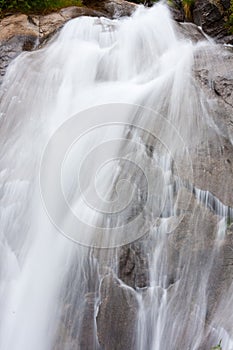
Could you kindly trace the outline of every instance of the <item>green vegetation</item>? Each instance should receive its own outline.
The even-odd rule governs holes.
[[[192,20],[192,13],[193,7],[195,3],[195,0],[182,0],[182,5],[184,10],[185,16],[187,19]]]
[[[83,5],[81,0],[0,0],[0,15],[2,15],[6,13],[18,12],[29,13],[45,13],[62,8],[63,7],[72,6],[74,5],[79,6]]]
[[[229,228],[233,222],[233,217],[232,219],[229,215],[227,218],[227,228]]]
[[[152,4],[156,2],[160,0],[131,0],[129,1],[133,2],[137,4],[152,5],[154,5]]]
[[[26,0],[0,0],[0,17],[3,17],[5,14],[21,12],[22,13],[43,14],[60,9],[61,8],[71,6],[82,6],[85,1],[86,0]],[[195,0],[180,0],[185,14],[186,19],[192,20],[192,12],[195,4]],[[229,32],[233,34],[233,0],[231,0],[231,4],[227,16],[228,20],[226,25],[229,29]],[[151,5],[159,0],[130,0],[135,3],[139,3]],[[178,6],[177,4],[178,2],[174,0],[166,0],[171,5]]]
[[[222,340],[220,340],[219,344],[216,346],[211,348],[213,349],[210,350],[222,350],[222,345],[221,347]]]
[[[233,35],[233,0],[231,0],[231,3],[229,11],[229,17],[228,24],[230,33],[232,33]]]
[[[3,16],[8,13],[14,13],[18,12],[25,13],[32,13],[36,14],[37,13],[41,14],[48,13],[54,10],[54,11],[61,8],[71,6],[81,6],[86,2],[81,0],[0,0],[0,16]],[[139,4],[139,3],[151,5],[159,0],[130,0],[132,1]]]

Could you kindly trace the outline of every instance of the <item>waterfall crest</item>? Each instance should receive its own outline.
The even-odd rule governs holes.
[[[195,79],[194,68],[200,53],[209,52],[215,45],[204,38],[196,44],[174,23],[166,6],[160,3],[149,9],[140,6],[132,17],[115,20],[84,17],[72,20],[42,49],[29,53],[23,53],[11,63],[1,89],[2,106],[0,136],[1,191],[0,300],[1,317],[0,330],[0,350],[115,350],[122,349],[147,350],[210,349],[221,341],[224,350],[233,350],[233,286],[230,265],[233,250],[232,231],[233,211],[225,183],[216,184],[208,172],[203,172],[205,162],[214,173],[213,159],[220,158],[227,141],[229,150],[233,146],[217,123],[210,100],[200,88]],[[220,199],[218,188],[223,188]]]

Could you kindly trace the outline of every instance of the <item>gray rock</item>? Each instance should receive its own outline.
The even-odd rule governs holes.
[[[0,80],[1,82],[1,77],[4,76],[6,70],[10,62],[15,58],[23,51],[30,51],[37,47],[38,42],[38,38],[36,36],[32,35],[17,35],[4,42],[4,44],[0,45]]]
[[[206,38],[200,28],[198,27],[194,24],[190,22],[185,22],[183,23],[177,23],[177,27],[178,31],[179,32],[182,39],[184,38],[187,39],[191,40],[195,43],[197,43],[199,41],[205,41],[206,39]]]
[[[214,38],[220,42],[232,44],[233,42],[233,37],[230,33],[227,25],[229,14],[230,0],[195,0],[194,4],[190,9],[191,13],[189,18],[185,18],[185,12],[181,0],[173,0],[172,5],[168,2],[174,19],[179,22],[183,22],[185,21],[189,22],[191,21],[198,26],[202,27],[205,33]]]
[[[203,47],[197,51],[195,61],[194,72],[198,89],[201,89],[209,101],[209,105],[207,111],[220,131],[220,135],[213,134],[210,138],[201,144],[197,145],[196,149],[190,152],[193,154],[192,159],[195,185],[202,189],[208,190],[226,205],[233,207],[233,148],[232,144],[233,138],[233,54],[228,50],[216,46],[210,47],[206,48]],[[208,149],[208,156],[206,153]]]
[[[209,35],[218,39],[222,39],[229,34],[226,25],[226,19],[225,17],[230,4],[229,5],[229,1],[220,1],[200,0],[196,0],[193,11],[193,20],[195,24],[202,27],[205,32]]]
[[[39,33],[39,29],[37,25],[32,21],[29,19],[31,18],[26,15],[22,14],[18,14],[14,15],[8,16],[2,19],[0,23],[0,43],[5,42],[10,39],[16,35],[21,36],[33,36],[38,37]]]
[[[101,287],[101,301],[97,316],[97,332],[100,345],[106,350],[120,350],[124,349],[131,350],[135,349],[135,330],[137,318],[138,305],[135,292],[131,289],[119,283],[119,281],[112,276],[108,276],[103,279]]]
[[[82,16],[89,16],[93,17],[96,16],[98,17],[106,15],[102,13],[93,9],[92,9],[81,7],[72,6],[72,7],[65,8],[59,11],[60,12],[53,13],[43,16],[39,16],[39,23],[40,43],[41,43],[46,39],[50,37],[68,21],[74,18]]]
[[[185,20],[185,15],[182,4],[181,0],[173,0],[172,2],[168,1],[167,4],[168,4],[174,20],[178,22],[184,22]]]
[[[129,1],[119,0],[84,0],[84,5],[86,5],[103,13],[109,18],[114,18],[126,16],[130,16],[135,10],[137,6],[135,3],[127,2]]]
[[[137,6],[137,5],[134,4],[126,1],[120,0],[113,0],[115,1],[110,0],[105,2],[105,8],[107,12],[110,16],[111,18],[115,18],[127,16],[131,16],[135,10]]]
[[[134,243],[131,245],[122,247],[120,251],[119,264],[119,273],[118,275],[121,280],[129,286],[135,289],[138,288],[144,288],[149,286],[149,278],[148,259],[148,255],[149,249],[148,244],[146,244],[145,240],[141,240],[138,242]]]
[[[30,21],[28,16],[22,14],[18,14],[3,18],[0,23],[0,76],[3,76],[7,67],[11,61],[13,59],[23,51],[29,51],[35,48],[38,44],[39,32],[39,28],[35,24]]]

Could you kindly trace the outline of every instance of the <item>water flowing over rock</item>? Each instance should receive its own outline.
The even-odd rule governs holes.
[[[98,339],[100,344],[104,349],[109,350],[113,349],[119,350],[123,348],[131,349],[135,349],[136,338],[135,329],[131,326],[136,323],[138,305],[136,296],[133,291],[123,285],[120,285],[118,281],[106,276],[101,285],[101,304],[100,304],[97,316],[97,325]]]
[[[189,17],[185,13],[184,6],[181,0],[174,0],[171,8],[174,19],[180,22],[188,21],[188,22],[192,21],[198,26],[202,27],[203,31],[210,36],[215,38],[218,42],[225,43],[232,43],[233,37],[230,32],[229,23],[229,16],[230,0],[195,0],[192,5],[191,1],[190,4]]]
[[[137,5],[134,3],[122,0],[84,0],[84,5],[86,5],[90,7],[98,10],[105,14],[107,17],[112,18],[118,18],[124,16],[129,16],[133,14],[133,13],[136,9]]]
[[[15,58],[19,54],[23,51],[30,51],[38,45],[39,32],[39,28],[29,21],[28,16],[21,14],[23,15],[14,15],[3,19],[0,24],[0,75],[4,75],[7,67],[11,60]]]
[[[0,76],[4,75],[5,71],[11,60],[18,56],[23,51],[30,51],[37,48],[54,34],[68,21],[79,16],[87,16],[106,17],[110,18],[124,16],[130,16],[136,8],[136,5],[122,0],[114,0],[110,1],[105,1],[101,4],[99,1],[93,4],[93,8],[81,7],[74,6],[65,8],[59,11],[47,15],[29,16],[23,14],[19,14],[8,16],[2,19],[0,23]]]
[[[80,10],[72,7],[44,17],[14,16],[15,26],[22,28],[19,53],[26,37],[32,37],[32,47],[45,43],[40,49],[17,56],[9,65],[0,90],[2,103],[0,137],[1,190],[0,301],[1,314],[0,335],[0,350],[176,350],[180,349],[209,350],[222,340],[223,350],[233,350],[233,268],[233,190],[233,55],[231,49],[214,43],[194,24],[178,24],[173,21],[168,7],[159,3],[150,9],[140,7],[129,17],[118,19],[98,18],[99,12],[92,12],[68,22],[51,41],[44,41],[69,19],[77,16]],[[1,34],[9,42],[14,39],[15,27],[6,17]],[[106,14],[100,3],[94,10]]]
[[[230,0],[218,1],[200,0],[196,0],[193,12],[193,17],[194,23],[202,27],[205,32],[209,35],[216,38],[221,39],[225,38],[229,34],[229,30],[226,25],[227,19],[226,20],[227,14],[228,9],[229,11],[230,4]]]

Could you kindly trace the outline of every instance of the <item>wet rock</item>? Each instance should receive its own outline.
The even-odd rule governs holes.
[[[215,139],[209,140],[198,145],[195,154],[192,155],[192,159],[194,179],[195,186],[201,189],[204,189],[209,192],[220,200],[224,205],[228,206],[233,207],[233,197],[232,193],[233,185],[233,148],[231,143],[226,139],[220,137],[217,143]],[[207,152],[209,153],[207,157]]]
[[[178,22],[184,22],[185,18],[184,13],[183,11],[176,8],[172,6],[171,5],[170,10],[172,14],[173,19]]]
[[[226,25],[227,20],[226,16],[230,5],[230,1],[220,1],[200,0],[196,0],[195,3],[193,13],[193,20],[195,24],[202,27],[205,32],[209,35],[218,39],[222,39],[229,34]]]
[[[28,16],[23,14],[18,14],[14,15],[8,16],[2,19],[0,23],[0,42],[4,42],[9,40],[16,35],[20,36],[24,36],[26,37],[28,36],[37,38],[39,34],[39,30],[38,26],[30,21]]]
[[[229,14],[230,0],[195,0],[194,4],[190,9],[191,13],[189,18],[185,18],[185,12],[181,0],[173,0],[173,5],[170,5],[171,12],[173,17],[176,21],[181,22],[187,21],[188,22],[192,22],[198,26],[202,27],[205,33],[221,42],[232,44],[233,42],[233,37],[230,33],[227,25]]]
[[[194,195],[190,195],[189,191],[185,189],[182,189],[178,201],[177,205],[182,207],[182,209],[186,208],[181,218],[181,220],[175,229],[169,236],[169,241],[172,247],[178,251],[183,253],[184,265],[189,259],[190,249],[192,252],[203,251],[212,248],[215,243],[214,241],[216,236],[216,228],[218,220],[219,220],[217,216],[203,205],[202,203],[197,200]],[[205,232],[205,234],[200,234],[200,232]],[[192,214],[195,212],[195,215]]]
[[[131,16],[136,9],[137,6],[135,4],[128,2],[120,0],[116,0],[114,1],[108,1],[105,3],[105,7],[108,14],[109,13],[112,18],[115,18],[127,16]]]
[[[106,350],[120,350],[124,349],[131,350],[135,349],[135,332],[137,317],[138,305],[135,292],[131,288],[121,285],[117,279],[112,276],[108,276],[103,279],[101,287],[101,301],[97,316],[97,332],[100,345]]]
[[[226,77],[222,76],[216,76],[215,80],[213,82],[213,88],[216,94],[222,98],[225,103],[232,107],[233,107],[233,75],[227,79]]]
[[[169,241],[170,247],[168,250],[168,256],[171,263],[170,275],[175,282],[182,278],[182,274],[186,267],[193,264],[196,266],[195,272],[192,276],[188,276],[185,282],[188,286],[193,285],[199,285],[199,280],[205,276],[208,280],[206,294],[208,297],[206,312],[206,319],[207,325],[212,322],[215,312],[218,307],[224,291],[227,292],[233,280],[233,271],[232,267],[233,257],[233,237],[232,232],[225,236],[223,235],[216,245],[216,239],[218,235],[218,229],[221,218],[213,213],[195,198],[193,195],[191,200],[179,224],[173,232],[169,235]],[[187,190],[182,190],[182,196],[187,205],[187,198],[188,194]],[[179,204],[183,207],[182,200]]]
[[[194,71],[196,77],[196,81],[211,102],[212,106],[212,115],[216,123],[224,135],[226,137],[232,140],[233,134],[233,61],[233,55],[232,51],[221,47],[213,47],[203,48],[196,53]]]
[[[56,336],[56,341],[54,345],[54,350],[65,350],[63,349],[72,350],[82,349],[89,350],[99,350],[99,346],[98,341],[96,334],[95,313],[95,307],[96,297],[95,293],[85,293],[83,300],[79,301],[77,308],[74,308],[74,304],[64,304]]]
[[[169,7],[172,15],[173,19],[178,22],[184,22],[185,18],[184,10],[183,9],[182,2],[179,0],[173,0],[171,4],[171,2],[168,2]]]
[[[94,293],[87,293],[85,297],[85,304],[83,312],[82,322],[81,326],[81,330],[79,338],[79,342],[80,348],[81,349],[91,350],[96,349],[96,345],[98,342],[96,337],[95,320],[95,299],[96,297]]]
[[[42,39],[47,38],[57,31],[65,22],[65,21],[61,14],[59,13],[54,13],[44,16],[40,16],[39,25],[40,38]]]
[[[207,39],[201,30],[201,29],[194,24],[190,22],[191,23],[184,22],[186,23],[179,23],[177,24],[177,28],[180,34],[182,39],[184,38],[190,40],[191,40],[195,43],[199,42],[200,41],[204,41]]]
[[[214,121],[220,131],[220,135],[214,134],[200,144],[198,144],[195,150],[191,151],[195,185],[198,187],[209,191],[218,198],[226,205],[233,207],[233,197],[232,193],[233,185],[233,147],[232,145],[233,137],[233,55],[229,50],[220,48],[213,46],[214,47],[202,48],[197,51],[195,60],[194,71],[198,88],[201,89],[209,101],[209,106],[207,106],[207,112]]]
[[[129,286],[135,289],[138,288],[144,288],[149,286],[149,276],[148,255],[149,251],[145,245],[147,243],[143,240],[140,241],[129,246],[125,246],[121,248],[119,260],[119,273],[118,275],[121,280]]]
[[[37,45],[37,37],[33,36],[16,35],[5,42],[3,43],[5,44],[0,45],[0,80],[1,82],[1,77],[3,77],[8,66],[11,61],[15,58],[23,51],[30,51],[36,47]]]
[[[0,76],[3,76],[7,67],[11,61],[13,59],[23,51],[28,51],[32,50],[36,47],[38,43],[39,33],[39,28],[29,20],[28,16],[20,14],[5,17],[0,23]]]
[[[109,18],[116,18],[120,17],[129,16],[136,10],[137,6],[135,3],[127,2],[129,1],[119,0],[84,0],[84,5],[90,6],[90,7],[102,12],[103,13]]]
[[[67,20],[68,20],[81,16],[85,16],[98,17],[103,16],[103,13],[90,8],[82,7],[73,6],[65,8],[64,8],[60,10],[60,12],[61,16]]]
[[[81,7],[72,6],[72,7],[65,8],[59,11],[60,12],[53,13],[43,16],[39,16],[39,22],[40,42],[50,37],[68,21],[74,18],[82,16],[92,16],[90,17],[96,16],[101,17],[99,16],[104,16],[104,14],[100,12],[96,11],[92,9]]]
[[[22,14],[18,14],[5,17],[0,22],[0,76],[4,76],[6,69],[10,62],[22,52],[25,51],[30,51],[37,48],[61,28],[67,21],[80,16],[92,16],[114,18],[122,16],[130,16],[136,8],[136,5],[122,0],[110,0],[112,1],[97,2],[93,1],[93,8],[81,7],[74,6],[62,9],[59,11],[47,15],[29,16]]]
[[[207,317],[207,321],[211,319],[214,312],[218,306],[219,302],[219,297],[222,297],[222,294],[227,293],[232,284],[233,280],[233,243],[232,234],[226,237],[219,248],[218,254],[214,262],[214,267],[211,272],[209,279],[208,302]],[[221,320],[221,323],[224,324],[225,315],[223,315],[223,320]]]

